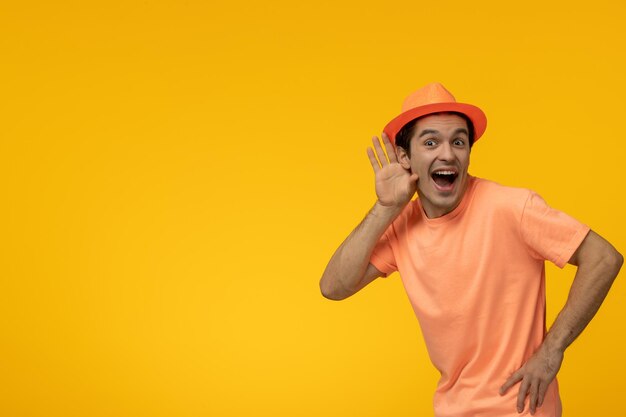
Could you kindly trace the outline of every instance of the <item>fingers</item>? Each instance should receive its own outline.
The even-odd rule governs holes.
[[[545,396],[547,389],[549,385],[545,383],[541,383],[539,386],[538,391],[538,405],[539,407],[542,406]]]
[[[517,398],[517,409],[519,413],[523,412],[525,402],[527,395],[529,398],[528,407],[530,414],[534,415],[537,408],[542,406],[545,396],[550,384],[555,377],[563,357],[562,353],[556,353],[556,356],[548,356],[542,351],[538,351],[519,369],[510,377],[500,389],[500,394],[504,395],[509,388],[517,382],[521,381]],[[555,370],[553,364],[556,360],[557,365]]]
[[[390,162],[398,162],[397,159],[396,155],[395,150],[388,137],[386,133],[383,132],[382,135],[384,145]]]
[[[524,405],[525,399],[528,393],[529,387],[530,389],[530,384],[528,380],[524,379],[522,381],[518,395],[517,402],[517,410],[520,414],[524,409]]]
[[[529,410],[531,415],[535,414],[537,408],[542,405],[546,390],[546,384],[542,384],[540,380],[534,380],[530,383],[529,379],[523,379],[518,395],[517,404],[517,410],[520,414],[524,409],[524,403],[527,396],[529,396]]]
[[[388,160],[384,153],[379,140],[375,135],[372,139],[374,144],[374,149],[376,150],[376,154],[381,165],[383,167],[388,164]]]
[[[374,154],[374,151],[371,149],[373,148],[368,147],[367,150],[367,154],[371,164],[373,168],[375,173],[380,169],[380,167],[379,163]]]
[[[512,375],[511,376],[500,389],[500,394],[503,395],[507,392],[509,388],[518,382],[523,378],[522,374],[518,372],[517,372]]]
[[[531,415],[534,415],[535,411],[536,411],[538,394],[539,382],[535,380],[531,383],[530,388],[530,392],[529,407]]]
[[[522,381],[518,395],[517,406],[517,411],[521,413],[524,408],[524,403],[530,384],[523,380],[523,374],[518,371],[513,374],[505,383],[500,389],[500,395],[504,395],[508,390],[512,386],[521,381]]]
[[[390,141],[387,135],[383,131],[382,135],[383,141],[387,154],[386,156],[378,138],[375,135],[372,139],[375,151],[368,147],[367,150],[368,157],[373,168],[376,173],[381,167],[398,161],[393,146]]]
[[[368,157],[373,168],[375,173],[382,167],[389,164],[380,144],[378,137],[374,136],[372,140],[375,151],[368,147],[367,150]]]

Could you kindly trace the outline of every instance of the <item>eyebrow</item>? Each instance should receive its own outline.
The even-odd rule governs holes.
[[[425,129],[419,134],[418,138],[420,138],[425,135],[430,134],[437,134],[440,132],[439,131],[432,129]],[[464,133],[469,136],[469,131],[465,128],[458,128],[452,133],[452,137],[453,136],[459,133]]]

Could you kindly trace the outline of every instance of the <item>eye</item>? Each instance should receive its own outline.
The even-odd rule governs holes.
[[[459,146],[464,146],[465,142],[463,139],[455,139],[454,144],[454,145]]]
[[[431,139],[429,139],[424,142],[424,146],[431,147],[435,145],[435,141]]]

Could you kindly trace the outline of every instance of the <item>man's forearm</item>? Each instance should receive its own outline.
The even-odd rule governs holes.
[[[517,408],[520,413],[525,409],[525,397],[529,396],[529,408],[532,415],[542,404],[549,385],[554,379],[561,366],[565,350],[576,338],[593,318],[606,296],[623,263],[623,257],[612,245],[591,230],[569,262],[578,267],[566,304],[559,314],[539,349],[528,359],[524,365],[510,376],[500,390],[502,395],[514,384],[520,383],[517,401]]]
[[[578,267],[566,304],[557,317],[545,339],[544,344],[548,350],[556,349],[562,352],[574,341],[595,315],[607,294],[623,263],[623,257],[611,245],[609,249],[600,256],[581,262]]]
[[[334,298],[344,298],[354,293],[357,286],[364,274],[369,263],[370,256],[376,244],[384,232],[402,210],[402,207],[383,206],[377,201],[362,221],[350,234],[333,254],[323,274],[320,284],[323,293]]]

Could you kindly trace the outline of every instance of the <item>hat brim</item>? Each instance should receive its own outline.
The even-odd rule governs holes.
[[[408,123],[417,118],[430,114],[441,112],[459,112],[464,114],[472,121],[475,134],[474,143],[482,136],[486,129],[487,121],[486,116],[481,109],[473,105],[462,103],[450,102],[448,103],[436,103],[420,106],[406,111],[402,113],[387,124],[383,130],[386,134],[394,146],[397,133]]]

